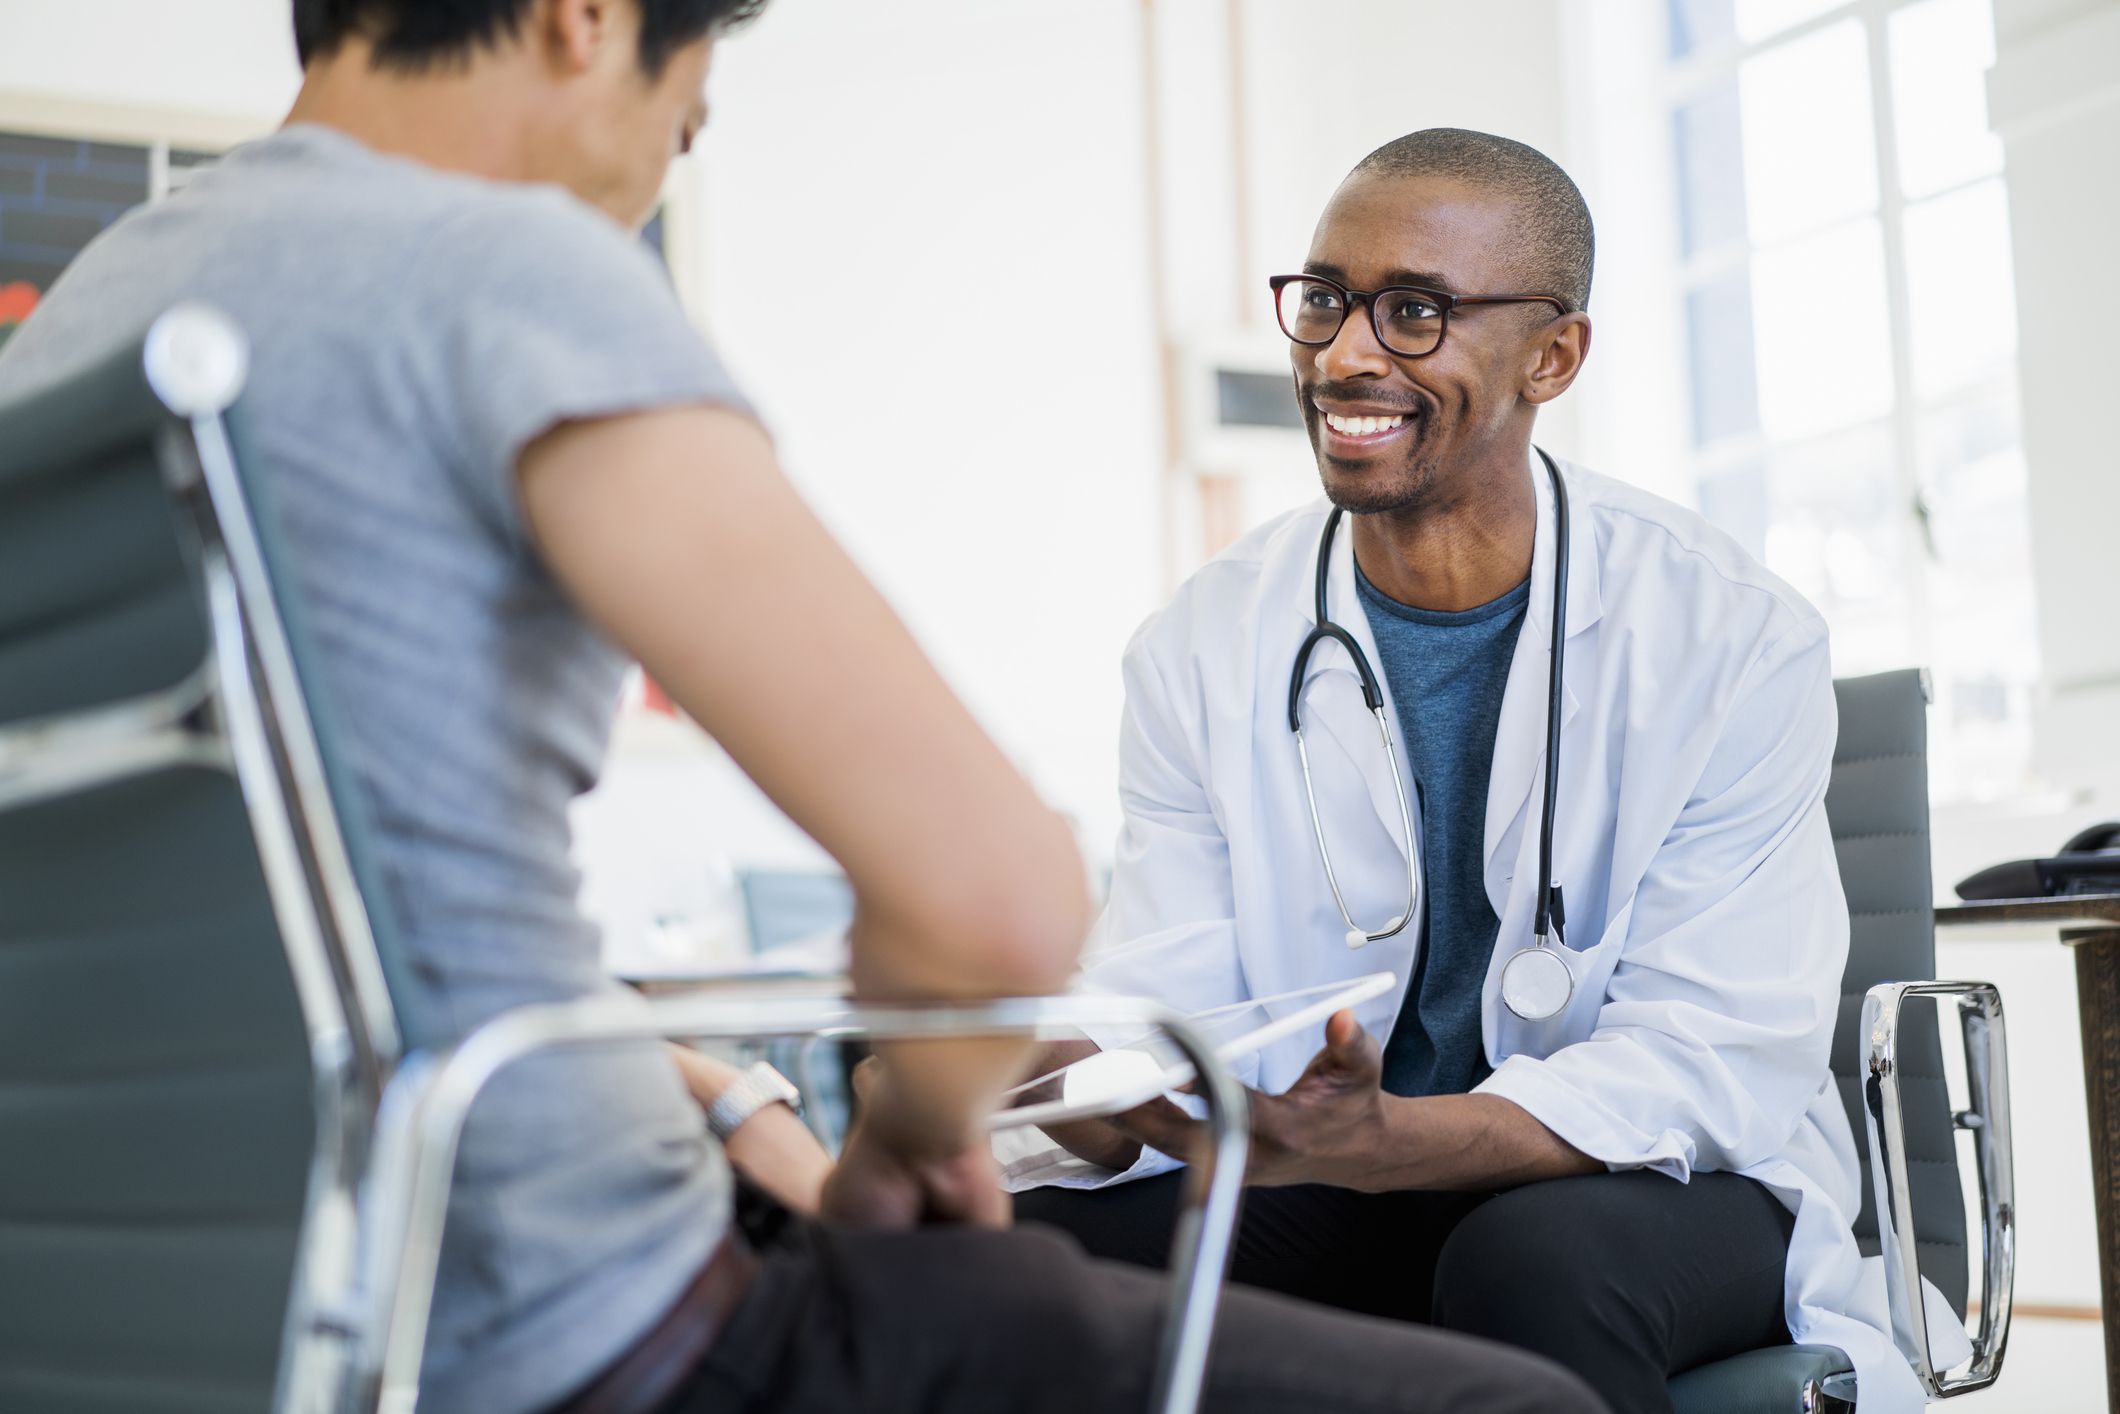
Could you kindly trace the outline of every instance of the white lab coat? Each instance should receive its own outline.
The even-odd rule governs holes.
[[[1784,1309],[1795,1341],[1840,1347],[1855,1361],[1865,1412],[1889,1414],[1921,1407],[1919,1386],[1889,1338],[1881,1264],[1861,1261],[1849,1225],[1859,1206],[1857,1152],[1827,1065],[1850,927],[1823,804],[1837,727],[1825,624],[1807,602],[1695,514],[1564,462],[1573,516],[1554,877],[1564,885],[1573,1000],[1558,1018],[1529,1024],[1499,1001],[1501,966],[1533,930],[1553,579],[1554,505],[1542,462],[1526,467],[1539,503],[1529,600],[1501,708],[1485,821],[1485,885],[1500,927],[1483,994],[1483,1037],[1493,1074],[1477,1089],[1513,1100],[1568,1142],[1614,1169],[1652,1168],[1684,1183],[1695,1170],[1736,1171],[1766,1184],[1795,1214]],[[1312,625],[1314,556],[1328,506],[1321,502],[1271,521],[1207,565],[1140,629],[1126,655],[1120,790],[1124,813],[1109,904],[1085,970],[1092,989],[1156,996],[1186,1012],[1389,969],[1401,986],[1356,1011],[1379,1044],[1388,1039],[1414,959],[1419,918],[1394,938],[1351,950],[1317,855],[1286,703],[1293,656]],[[1320,810],[1350,912],[1373,929],[1405,905],[1399,805],[1348,654],[1327,644],[1312,657],[1303,717]],[[1270,1094],[1292,1085],[1322,1040],[1315,1030],[1278,1043],[1239,1065],[1242,1080]],[[1329,612],[1378,663],[1343,526],[1330,566]],[[1175,1162],[1151,1150],[1124,1176],[1062,1163],[1038,1135],[1052,1178],[1087,1186],[1166,1171]],[[1018,1149],[1009,1170],[1018,1188],[1040,1182],[1040,1161]],[[1402,772],[1408,759],[1395,708],[1386,710]]]

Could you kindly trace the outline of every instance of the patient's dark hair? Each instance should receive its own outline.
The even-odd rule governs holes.
[[[537,0],[293,0],[293,19],[298,57],[303,65],[336,50],[348,38],[358,35],[373,44],[376,67],[415,71],[467,61],[476,48],[495,45],[515,35]],[[649,77],[659,76],[674,52],[710,32],[747,22],[765,7],[766,0],[633,0],[642,15],[639,62]]]
[[[1437,128],[1410,133],[1380,147],[1356,165],[1352,174],[1410,175],[1432,173],[1462,181],[1516,200],[1523,215],[1510,257],[1531,284],[1524,292],[1549,292],[1565,300],[1573,311],[1585,309],[1590,292],[1594,259],[1594,234],[1590,212],[1577,186],[1560,166],[1535,148],[1510,139],[1472,130]]]

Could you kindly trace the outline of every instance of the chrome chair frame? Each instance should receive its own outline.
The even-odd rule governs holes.
[[[272,1405],[279,1414],[361,1414],[412,1411],[455,1151],[470,1106],[494,1073],[540,1049],[662,1037],[751,1039],[823,1031],[880,1037],[1034,1034],[1047,1028],[1116,1022],[1162,1027],[1198,1066],[1209,1131],[1177,1237],[1169,1324],[1164,1332],[1155,1395],[1167,1414],[1196,1409],[1239,1197],[1248,1140],[1243,1091],[1200,1034],[1152,1002],[1079,995],[959,1006],[870,1007],[838,995],[793,996],[752,988],[648,999],[621,996],[508,1012],[444,1052],[407,1054],[292,650],[227,424],[247,377],[248,342],[220,312],[194,303],[170,309],[150,328],[136,369],[169,417],[154,433],[156,461],[202,590],[208,626],[205,660],[179,684],[127,701],[0,728],[0,808],[25,805],[177,765],[223,770],[237,779],[306,1031],[318,1123]]]
[[[1894,1339],[1931,1399],[1944,1399],[1987,1387],[1998,1378],[2009,1334],[2014,1282],[2014,1185],[2005,1026],[2000,993],[1993,984],[1958,981],[1880,983],[1867,991],[1861,1027],[1867,1039],[1863,1106],[1871,1153],[1870,1174],[1876,1205]],[[1982,1217],[1982,1302],[1973,1358],[1965,1374],[1951,1379],[1933,1367],[1926,1307],[1922,1301],[1911,1183],[1904,1143],[1905,1119],[1898,1073],[1898,1028],[1903,1002],[1910,997],[1956,998],[1965,1048],[1969,1108],[1952,1116],[1956,1127],[1973,1133]]]
[[[1866,992],[1860,1025],[1866,1044],[1863,1108],[1870,1149],[1867,1169],[1874,1196],[1893,1339],[1932,1402],[1991,1386],[1998,1378],[2007,1344],[2013,1299],[2015,1254],[2014,1176],[2005,1028],[2000,990],[1990,983],[1941,980],[1879,983]],[[1968,1073],[1969,1108],[1952,1116],[1954,1127],[1973,1132],[1981,1211],[1983,1301],[1967,1374],[1952,1379],[1933,1367],[1926,1304],[1922,1298],[1911,1180],[1905,1145],[1905,1113],[1898,1073],[1900,1015],[1907,997],[1957,998]],[[1858,1392],[1855,1373],[1846,1370],[1805,1388],[1800,1414],[1826,1410],[1830,1403],[1856,1408]],[[1933,685],[1928,668],[1920,671],[1922,698],[1933,704]]]
[[[1151,1406],[1168,1414],[1191,1414],[1198,1408],[1221,1283],[1227,1267],[1248,1145],[1244,1091],[1201,1033],[1168,1007],[1142,999],[1079,995],[912,1007],[864,1005],[840,993],[793,995],[780,988],[738,987],[644,999],[622,996],[516,1010],[488,1022],[450,1052],[409,1057],[385,1094],[376,1156],[362,1200],[364,1299],[361,1326],[366,1333],[343,1408],[385,1414],[412,1414],[455,1152],[471,1108],[485,1084],[510,1064],[542,1050],[655,1038],[758,1040],[823,1032],[880,1039],[1044,1034],[1093,1024],[1130,1023],[1164,1030],[1198,1068],[1207,1109],[1205,1152],[1193,1155],[1190,1189],[1174,1242],[1168,1316],[1161,1340]]]

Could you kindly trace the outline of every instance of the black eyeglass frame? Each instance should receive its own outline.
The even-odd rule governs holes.
[[[1380,346],[1399,358],[1422,358],[1436,353],[1446,341],[1451,314],[1458,308],[1477,305],[1540,302],[1551,304],[1560,316],[1572,312],[1560,297],[1547,293],[1516,293],[1464,295],[1413,285],[1388,286],[1372,292],[1355,291],[1326,276],[1315,274],[1286,274],[1269,278],[1277,324],[1291,341],[1305,347],[1326,347],[1335,340],[1358,302],[1367,305],[1372,329]],[[1419,353],[1408,353],[1396,347],[1386,337],[1378,316],[1379,300],[1393,294],[1413,294],[1433,302],[1439,310],[1441,322],[1434,345]],[[1281,292],[1287,285],[1300,281],[1320,284],[1338,291],[1344,300],[1340,320],[1328,336],[1320,339],[1302,339],[1289,330],[1282,315]]]

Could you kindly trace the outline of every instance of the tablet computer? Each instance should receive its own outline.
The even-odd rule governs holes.
[[[1136,1107],[1193,1080],[1196,1071],[1163,1033],[1149,1031],[1137,1040],[1098,1053],[1015,1086],[1004,1094],[1011,1097],[1059,1078],[1063,1084],[1061,1099],[995,1112],[987,1121],[989,1131],[1108,1116]],[[1394,973],[1378,972],[1345,982],[1333,982],[1200,1011],[1186,1018],[1206,1033],[1219,1059],[1231,1063],[1312,1026],[1320,1026],[1335,1012],[1358,1005],[1390,991],[1397,983]]]

